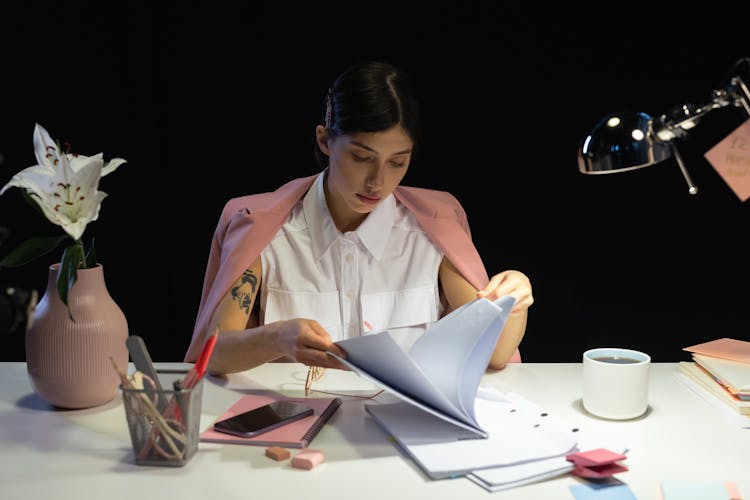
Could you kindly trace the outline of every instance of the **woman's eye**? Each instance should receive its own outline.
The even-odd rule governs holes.
[[[363,157],[356,154],[352,154],[352,158],[353,157],[355,161],[360,162],[367,162],[372,160],[372,158],[370,157]]]
[[[405,167],[407,163],[405,162],[397,162],[393,161],[391,162],[390,162],[393,167],[397,168],[401,168]]]

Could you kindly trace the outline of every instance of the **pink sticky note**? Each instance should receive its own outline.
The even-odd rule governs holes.
[[[608,477],[614,474],[627,471],[627,467],[623,465],[615,463],[610,463],[602,465],[589,467],[585,466],[577,465],[572,472],[575,475],[586,478],[601,478]]]
[[[750,118],[737,128],[703,155],[735,193],[743,202],[750,198]]]
[[[577,465],[586,466],[598,466],[613,463],[613,462],[626,459],[626,455],[619,454],[603,448],[599,448],[582,452],[572,453],[566,456],[566,460],[573,462]]]
[[[736,483],[732,482],[724,482],[725,486],[729,494],[730,500],[742,500],[742,498]]]

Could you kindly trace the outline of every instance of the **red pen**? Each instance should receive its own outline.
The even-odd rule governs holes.
[[[218,337],[218,333],[213,333],[207,340],[200,355],[195,367],[196,372],[194,384],[198,382],[205,374],[208,363],[215,345]]]
[[[182,380],[182,388],[192,388],[203,377],[206,371],[207,365],[216,342],[218,335],[217,328],[214,333],[207,339],[196,363]]]

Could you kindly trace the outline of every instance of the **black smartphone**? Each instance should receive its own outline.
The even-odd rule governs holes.
[[[229,418],[215,422],[213,426],[214,430],[225,433],[245,437],[251,437],[279,427],[286,424],[313,414],[313,409],[301,403],[286,401],[275,401]]]

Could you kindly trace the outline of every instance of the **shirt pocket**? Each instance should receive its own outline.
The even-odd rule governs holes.
[[[371,325],[373,330],[392,330],[409,327],[425,329],[438,319],[438,301],[436,288],[432,286],[427,286],[386,292],[363,294],[361,303],[362,309],[362,320],[367,322]]]
[[[296,318],[304,318],[316,320],[330,335],[334,341],[341,340],[341,320],[339,296],[338,292],[307,292],[289,291],[280,289],[268,288],[267,292],[264,316],[264,324]]]

